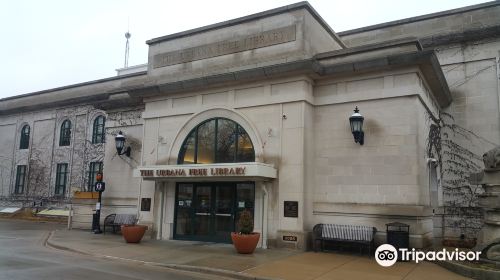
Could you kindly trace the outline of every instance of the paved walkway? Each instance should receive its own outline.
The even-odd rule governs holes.
[[[202,270],[206,268],[214,270],[229,271],[235,275],[245,279],[249,276],[268,278],[298,280],[319,279],[323,280],[330,279],[403,279],[408,280],[421,279],[428,280],[437,279],[441,280],[450,279],[467,279],[434,264],[426,262],[417,264],[413,263],[399,263],[389,268],[385,268],[378,265],[373,258],[353,254],[300,252],[284,249],[259,249],[252,255],[240,255],[235,252],[232,245],[186,241],[159,241],[146,239],[139,244],[126,244],[120,235],[107,234],[103,235],[95,235],[87,231],[75,230],[58,230],[53,233],[48,241],[49,245],[64,249],[68,249],[87,254],[119,258],[165,265],[197,268]]]

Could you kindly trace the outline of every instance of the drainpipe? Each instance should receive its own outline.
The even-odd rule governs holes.
[[[165,197],[164,199],[165,194],[166,184],[165,182],[162,182],[160,188],[160,205],[161,209],[159,210],[160,214],[159,229],[159,238],[157,239],[162,240],[163,238],[163,232],[162,234],[163,228],[163,223],[164,207]]]
[[[429,200],[429,205],[433,210],[433,215],[435,211],[434,206],[436,206],[432,204],[432,178],[431,178],[433,165],[437,163],[437,160],[433,158],[427,158],[427,162],[428,178],[428,182]]]
[[[267,249],[267,237],[268,229],[267,231],[268,225],[268,194],[266,186],[264,182],[262,182],[262,189],[263,193],[262,197],[263,201],[262,222],[262,247],[263,249]]]

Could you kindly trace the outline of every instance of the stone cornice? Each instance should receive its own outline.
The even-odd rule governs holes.
[[[450,33],[421,38],[419,40],[424,48],[433,48],[438,46],[450,44],[467,42],[481,40],[489,38],[500,38],[500,24],[495,26],[483,27],[475,29],[468,30],[461,32]]]
[[[476,10],[492,7],[500,5],[500,1],[492,1],[490,2],[482,3],[470,6],[438,12],[414,17],[377,24],[340,32],[336,33],[341,37],[344,36],[371,31],[395,26],[400,25],[437,18],[449,16],[457,14],[464,13]]]
[[[46,91],[40,92],[35,95],[21,96],[0,101],[0,115],[3,115],[63,106],[90,104],[103,109],[110,109],[137,105],[142,103],[143,98],[148,97],[235,85],[248,82],[294,75],[307,75],[313,79],[335,75],[354,75],[369,72],[383,71],[398,68],[415,66],[419,67],[432,93],[441,107],[447,107],[452,101],[449,89],[439,63],[433,50],[421,50],[421,44],[413,38],[405,39],[319,54],[311,59],[307,59],[208,76],[172,82],[164,82],[159,77],[155,79],[147,76],[110,86],[101,86],[97,82],[96,87],[83,90],[77,85],[67,87],[69,91],[57,89],[57,93],[52,91]],[[40,99],[40,94],[47,94],[46,98]],[[41,104],[40,100],[46,101]]]
[[[446,107],[453,101],[445,78],[434,51],[430,50],[422,50],[420,43],[413,38],[407,38],[399,40],[335,51],[316,55],[314,58],[232,72],[180,81],[163,83],[160,81],[129,91],[130,97],[141,98],[162,95],[234,85],[239,83],[255,81],[292,75],[305,74],[314,78],[325,77],[331,75],[354,75],[361,73],[386,70],[403,67],[418,66],[421,71],[437,101],[441,107]],[[343,58],[342,62],[337,63],[328,61]],[[376,51],[373,56],[366,56],[366,53]]]

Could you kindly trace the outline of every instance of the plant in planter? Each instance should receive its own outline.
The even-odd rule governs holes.
[[[121,225],[121,231],[124,238],[127,243],[139,243],[143,237],[148,227],[144,225],[139,225],[135,223],[133,224],[125,224]]]
[[[255,249],[260,238],[260,233],[253,232],[254,226],[253,222],[253,218],[251,212],[247,210],[245,210],[240,213],[238,224],[239,232],[232,232],[231,236],[233,244],[238,253],[243,254],[249,254],[253,253]]]

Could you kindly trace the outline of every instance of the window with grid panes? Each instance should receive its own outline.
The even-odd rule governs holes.
[[[105,117],[103,116],[99,116],[94,120],[93,127],[92,142],[93,144],[104,143],[105,141]]]
[[[19,165],[17,166],[16,175],[16,179],[15,183],[14,192],[16,194],[20,194],[24,193],[25,180],[26,174],[26,165]]]
[[[68,164],[66,163],[60,163],[62,164],[57,164],[56,176],[55,191],[55,195],[58,196],[64,196],[66,190],[67,184]]]

